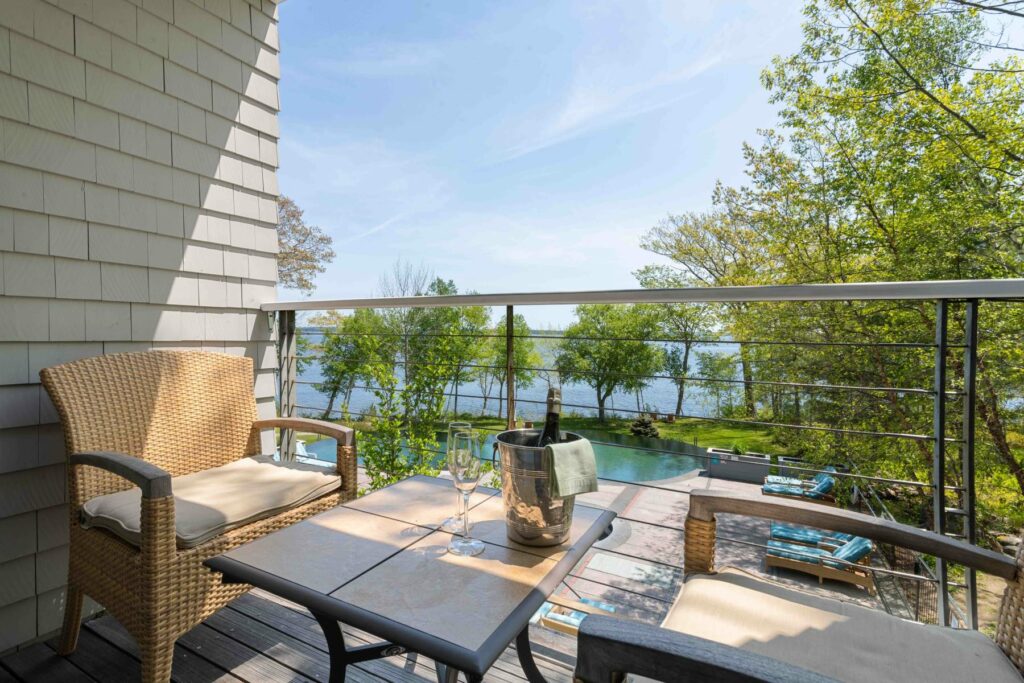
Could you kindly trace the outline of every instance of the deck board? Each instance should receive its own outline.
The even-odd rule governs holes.
[[[605,482],[599,494],[588,494],[588,502],[614,506],[620,514],[612,534],[591,549],[555,592],[568,598],[593,598],[614,606],[617,616],[659,625],[682,586],[683,526],[689,503],[689,491],[698,488],[744,488],[752,485],[715,481],[699,475],[656,488]],[[180,683],[304,682],[328,680],[329,666],[326,642],[318,625],[305,608],[268,593],[254,589],[179,639],[175,652],[173,680]],[[0,659],[0,683],[46,683],[53,681],[125,683],[139,679],[138,651],[134,640],[112,616],[102,616],[85,623],[77,652],[66,658],[56,656],[53,641],[31,645]],[[877,607],[877,602],[855,587],[832,583],[820,587],[815,579],[793,572],[764,572],[761,548],[727,542],[729,538],[762,545],[768,537],[767,521],[723,515],[719,521],[720,542],[716,555],[717,566],[733,565],[788,585],[823,594],[840,594]],[[411,655],[360,663],[349,668],[349,680],[365,683],[436,681],[434,663],[426,657]],[[531,626],[531,641],[538,666],[551,683],[570,683],[575,662],[575,639],[559,632]],[[513,644],[506,650],[484,678],[489,683],[521,683],[525,679]],[[359,630],[346,628],[345,637],[354,646],[378,640]]]

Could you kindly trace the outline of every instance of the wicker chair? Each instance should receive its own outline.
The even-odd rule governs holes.
[[[153,351],[93,357],[41,370],[41,379],[60,415],[69,461],[70,558],[66,606],[58,652],[69,655],[77,645],[84,595],[93,598],[121,622],[139,643],[143,681],[169,681],[175,640],[250,587],[222,582],[221,575],[203,567],[204,560],[353,498],[356,491],[356,459],[353,431],[338,425],[299,418],[258,419],[253,393],[253,362],[247,358],[196,351]],[[277,427],[300,429],[337,438],[337,468],[341,485],[313,500],[236,527],[196,546],[183,548],[176,534],[175,498],[172,494],[173,478],[219,467],[260,453],[260,431]],[[138,545],[131,544],[103,528],[86,528],[79,522],[83,504],[96,497],[132,489],[133,483],[142,491]]]
[[[685,529],[684,566],[687,581],[661,627],[602,616],[587,616],[580,625],[575,680],[584,683],[610,683],[629,673],[666,681],[809,681],[934,680],[1020,681],[1024,666],[1024,549],[1015,559],[950,538],[875,517],[797,500],[713,490],[692,491]],[[714,565],[717,514],[744,515],[833,530],[917,550],[1003,578],[1006,582],[994,642],[978,632],[908,622],[880,611],[786,587],[734,569],[716,570]]]

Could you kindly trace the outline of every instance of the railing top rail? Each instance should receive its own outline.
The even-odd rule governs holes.
[[[299,300],[265,303],[260,308],[265,311],[288,311],[376,308],[425,308],[459,306],[557,305],[649,303],[653,304],[771,302],[842,301],[965,299],[1024,299],[1024,279],[998,279],[994,280],[968,280],[824,284],[607,290],[567,292],[539,292],[437,296],[391,297],[325,300]]]

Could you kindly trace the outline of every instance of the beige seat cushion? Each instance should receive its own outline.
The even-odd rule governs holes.
[[[792,590],[731,568],[714,575],[691,576],[662,624],[666,628],[769,656],[842,681],[919,681],[1021,681],[1020,675],[999,648],[982,633],[914,623],[857,605]]]
[[[312,465],[274,462],[270,457],[260,456],[253,458],[244,458],[223,466],[173,478],[172,489],[175,500],[175,515],[177,546],[181,548],[195,547],[227,531],[306,503],[340,488],[342,478],[333,471]],[[94,498],[84,504],[82,510],[82,526],[105,528],[133,545],[140,544],[140,489],[135,488]]]

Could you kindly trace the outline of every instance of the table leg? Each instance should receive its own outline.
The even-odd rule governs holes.
[[[329,683],[344,683],[346,677],[347,663],[345,656],[346,651],[343,634],[337,621],[329,617],[314,614],[323,632],[327,642],[329,655],[330,673]]]
[[[438,683],[457,683],[458,679],[458,670],[452,667],[439,662],[435,662],[436,675]]]
[[[529,639],[529,624],[517,635],[516,644],[517,654],[522,668],[529,683],[548,683],[537,667],[533,657]]]
[[[343,634],[339,622],[331,617],[313,613],[327,640],[330,663],[330,674],[329,683],[344,683],[348,665],[360,662],[399,655],[407,653],[407,648],[387,642],[382,642],[351,648],[346,647]]]

